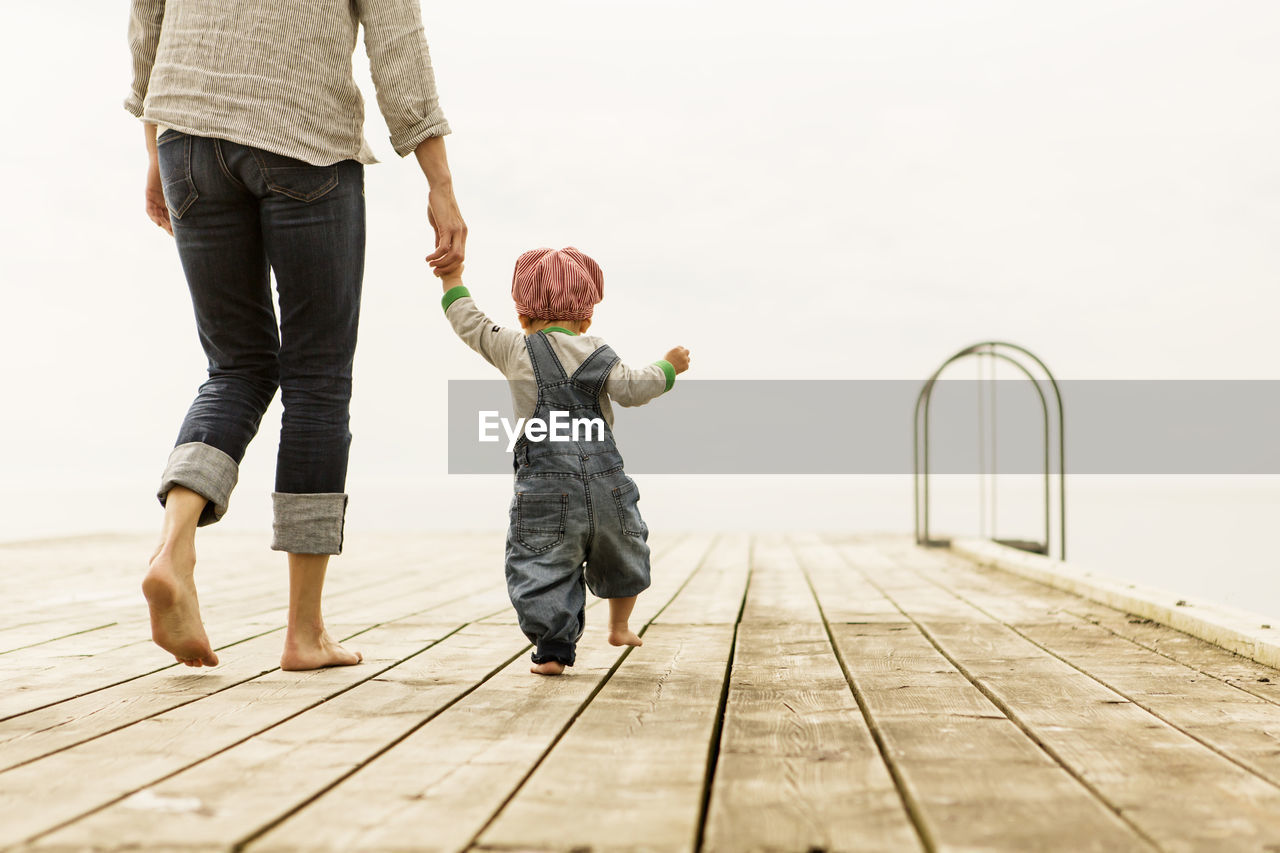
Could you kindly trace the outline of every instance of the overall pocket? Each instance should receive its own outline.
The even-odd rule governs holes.
[[[556,546],[564,539],[567,508],[567,494],[517,493],[516,498],[516,538],[523,545],[533,552],[544,552]]]
[[[618,514],[620,524],[624,533],[631,536],[642,537],[647,535],[647,528],[640,514],[638,507],[639,495],[638,488],[634,481],[630,481],[613,489],[612,493]]]
[[[192,176],[191,158],[192,154],[192,139],[190,135],[169,128],[157,138],[158,163],[165,200],[171,216],[180,219],[197,199],[198,195]]]
[[[260,149],[251,149],[268,188],[276,193],[307,203],[317,200],[335,188],[339,183],[337,163],[327,166],[316,166],[300,160]]]

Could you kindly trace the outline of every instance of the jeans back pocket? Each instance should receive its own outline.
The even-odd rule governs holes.
[[[630,480],[622,485],[613,489],[612,494],[618,514],[620,525],[625,534],[642,538],[647,536],[648,530],[640,514],[638,506],[639,496],[638,488],[635,482]]]
[[[312,202],[324,196],[336,187],[339,181],[337,164],[318,166],[293,158],[260,149],[250,149],[262,173],[263,179],[268,188],[274,192],[307,203]]]
[[[171,216],[180,220],[199,196],[192,177],[192,137],[186,134],[168,128],[157,140],[157,156],[164,196]]]
[[[526,492],[516,494],[516,538],[523,545],[533,552],[544,552],[556,546],[564,539],[567,510],[567,494],[555,493],[536,493]]]

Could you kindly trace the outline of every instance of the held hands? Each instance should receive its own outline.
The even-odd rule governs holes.
[[[431,188],[428,200],[428,219],[435,233],[436,248],[426,259],[436,275],[441,277],[460,272],[465,255],[465,245],[467,230],[451,187]]]
[[[690,351],[686,348],[681,346],[677,346],[668,351],[664,358],[667,362],[671,364],[677,374],[683,373],[689,368],[690,362]]]
[[[452,288],[463,284],[462,275],[464,268],[463,264],[459,264],[448,273],[443,273],[438,269],[433,269],[433,273],[442,280],[442,289],[444,293]]]

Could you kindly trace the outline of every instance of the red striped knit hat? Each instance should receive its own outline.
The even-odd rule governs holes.
[[[602,300],[603,278],[599,264],[572,246],[558,250],[542,248],[529,251],[520,256],[516,263],[513,276],[512,295],[519,313],[528,317],[548,320],[567,319],[577,320],[591,318],[595,304]]]

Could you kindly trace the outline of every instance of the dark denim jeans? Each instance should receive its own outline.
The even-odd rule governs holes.
[[[340,553],[346,504],[345,483],[350,442],[349,409],[365,250],[365,213],[362,165],[352,159],[323,167],[236,143],[166,130],[158,140],[160,170],[179,254],[191,293],[200,340],[208,359],[208,374],[184,420],[160,488],[161,503],[174,484],[190,488],[210,500],[201,524],[213,523],[225,513],[243,455],[278,387],[284,407],[276,467],[274,548],[295,553]],[[273,271],[281,313],[278,322],[270,288]]]

